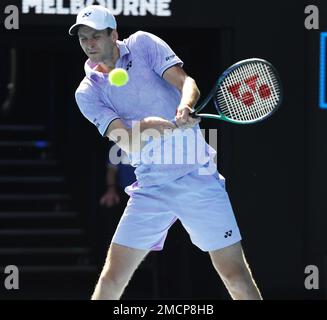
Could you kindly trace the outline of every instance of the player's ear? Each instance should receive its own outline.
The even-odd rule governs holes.
[[[118,40],[119,36],[117,30],[114,29],[111,34],[111,37],[114,42],[116,42]]]

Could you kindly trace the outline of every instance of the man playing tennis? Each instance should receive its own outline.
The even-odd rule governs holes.
[[[207,162],[159,164],[136,157],[133,160],[137,181],[124,190],[131,196],[111,243],[107,258],[94,292],[91,299],[119,299],[137,267],[150,251],[162,249],[169,228],[178,218],[189,234],[192,242],[203,251],[208,251],[213,264],[233,299],[261,299],[260,293],[256,286],[244,256],[240,242],[241,236],[224,185],[224,178],[216,172],[208,175],[209,169],[213,162],[214,152],[206,143]],[[119,41],[116,29],[116,20],[109,10],[101,6],[89,6],[79,12],[76,22],[69,30],[70,35],[78,35],[80,44],[89,59],[85,63],[85,77],[76,91],[76,101],[81,111],[86,118],[96,125],[101,135],[107,137],[115,142],[130,155],[136,154],[135,141],[140,139],[140,135],[152,129],[159,133],[160,139],[154,139],[156,147],[168,141],[163,133],[199,129],[198,120],[188,116],[199,98],[199,91],[194,80],[185,73],[182,67],[182,62],[165,42],[153,34],[140,31],[133,34],[123,41]],[[115,68],[123,68],[128,71],[130,81],[124,86],[119,88],[109,85],[107,79],[108,73]],[[143,154],[148,145],[142,146],[139,154]],[[183,145],[183,153],[192,152]],[[122,139],[121,132],[125,132],[128,139]],[[133,130],[137,122],[139,131]]]

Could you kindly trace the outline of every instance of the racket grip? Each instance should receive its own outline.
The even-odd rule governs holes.
[[[198,116],[197,116],[195,111],[189,114],[189,116],[193,118],[198,118]]]

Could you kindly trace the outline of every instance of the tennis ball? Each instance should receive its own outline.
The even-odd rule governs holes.
[[[109,83],[112,85],[119,87],[126,85],[129,79],[128,73],[127,73],[125,69],[119,68],[115,68],[109,73],[108,78]]]

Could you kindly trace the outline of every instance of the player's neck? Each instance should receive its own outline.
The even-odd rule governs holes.
[[[120,52],[118,47],[115,47],[114,50],[113,55],[113,59],[104,60],[104,61],[99,63],[96,69],[98,71],[104,73],[108,73],[115,68],[116,61],[118,60],[120,56]]]

